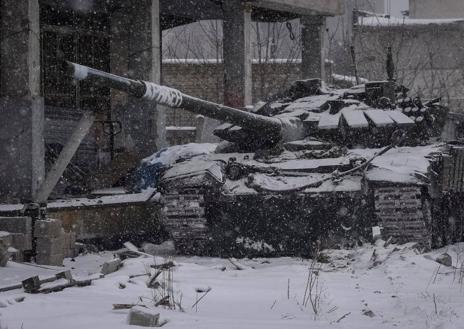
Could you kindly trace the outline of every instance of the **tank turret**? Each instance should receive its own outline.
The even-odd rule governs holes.
[[[203,100],[186,94],[176,89],[164,86],[151,82],[130,79],[105,72],[82,65],[70,62],[66,62],[70,73],[76,80],[87,80],[97,85],[116,89],[127,93],[135,97],[173,108],[178,108],[214,119],[226,122],[242,128],[246,131],[259,131],[260,141],[256,144],[263,145],[271,145],[282,141],[287,142],[293,141],[304,138],[306,134],[301,119],[294,117],[271,117],[257,114]],[[232,137],[233,143],[238,141]],[[249,141],[244,135],[243,139]]]
[[[404,89],[398,88],[393,80],[372,82],[346,89],[333,89],[325,87],[318,79],[296,81],[287,91],[278,95],[250,112],[203,100],[186,94],[176,89],[150,82],[126,78],[74,63],[66,62],[70,75],[77,80],[87,80],[95,85],[117,89],[138,98],[173,108],[177,108],[218,120],[225,123],[214,130],[215,135],[238,146],[238,150],[251,151],[273,147],[278,144],[288,144],[308,138],[316,138],[343,144],[347,146],[358,145],[381,147],[389,144],[394,131],[401,130],[409,132],[408,144],[413,145],[429,138],[433,132],[437,132],[436,125],[442,123],[437,117],[447,114],[442,107],[432,104],[423,104],[419,101],[413,101],[405,95]]]

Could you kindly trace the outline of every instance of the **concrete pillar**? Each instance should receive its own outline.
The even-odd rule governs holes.
[[[251,40],[251,7],[244,5],[240,0],[230,0],[223,3],[224,16],[223,27],[223,47],[224,69],[224,104],[233,107],[243,107],[252,103],[252,63]]]
[[[302,79],[318,78],[325,79],[324,65],[325,39],[324,33],[325,31],[325,16],[305,16],[301,18],[302,58]]]
[[[44,108],[40,85],[40,37],[39,4],[38,0],[1,0],[0,5],[0,131],[0,202],[31,201],[44,178],[44,141],[43,137],[44,115]]]
[[[125,1],[123,7],[111,15],[112,32],[111,47],[111,72],[132,78],[161,83],[161,31],[159,15],[159,0]],[[121,93],[112,91],[112,106],[117,118],[123,122],[124,130],[123,141],[118,141],[119,146],[133,147],[137,155],[141,158],[151,154],[158,148],[165,144],[164,139],[164,109],[158,110],[156,105],[152,103],[133,98]]]

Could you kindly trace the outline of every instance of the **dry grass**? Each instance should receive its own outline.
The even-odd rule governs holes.
[[[315,320],[321,312],[321,305],[323,293],[323,285],[320,279],[321,268],[322,264],[317,261],[321,256],[319,245],[314,249],[308,272],[305,289],[303,296],[302,305],[306,307],[310,306],[312,310],[314,315]]]

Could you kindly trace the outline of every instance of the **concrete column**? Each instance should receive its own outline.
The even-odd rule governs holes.
[[[245,5],[239,0],[230,0],[223,3],[224,16],[223,27],[223,47],[224,69],[224,104],[233,107],[243,107],[252,103],[252,63],[251,40],[251,7]]]
[[[161,83],[161,31],[159,15],[159,0],[125,1],[124,6],[112,14],[111,21],[112,29],[111,54],[111,72],[137,79]],[[133,98],[118,92],[113,92],[113,107],[116,117],[123,122],[124,128],[123,141],[118,141],[120,146],[133,147],[137,155],[141,158],[151,154],[158,148],[165,145],[164,138],[164,109],[158,110],[156,105],[152,103]]]
[[[44,178],[44,141],[43,137],[44,115],[44,108],[40,85],[40,38],[39,5],[38,0],[1,0],[0,5],[0,146],[0,202],[31,201]]]
[[[164,83],[162,76],[162,30],[160,22],[160,0],[152,0],[152,40],[152,49],[153,53],[152,60],[152,69],[150,81],[162,84]],[[156,110],[156,117],[155,121],[156,129],[156,135],[155,139],[158,149],[167,146],[166,135],[166,124],[167,122],[166,113],[169,109],[166,107],[161,105],[157,105]]]
[[[318,78],[325,79],[324,65],[325,55],[324,57],[325,47],[325,22],[326,20],[324,16],[305,16],[301,18],[302,58],[302,79]]]

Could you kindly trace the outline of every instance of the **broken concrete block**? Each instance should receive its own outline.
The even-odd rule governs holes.
[[[63,252],[65,244],[65,240],[63,236],[58,236],[60,237],[52,238],[37,238],[36,241],[36,250],[37,254],[63,254]]]
[[[170,241],[166,241],[161,244],[157,245],[149,243],[144,243],[142,246],[142,250],[146,253],[157,256],[172,256],[176,255],[176,253],[175,246],[173,241],[169,240]]]
[[[37,264],[42,265],[62,266],[63,264],[64,257],[63,253],[59,253],[61,254],[37,254],[35,260]]]
[[[21,262],[23,261],[22,252],[17,249],[13,247],[9,247],[8,250],[8,252],[9,258],[16,262]]]
[[[35,222],[34,231],[34,237],[54,238],[59,236],[63,234],[64,232],[63,227],[62,229],[61,221],[54,219],[47,219],[45,220],[39,220]]]
[[[8,247],[11,246],[12,242],[12,238],[10,233],[5,231],[0,231],[0,242],[4,244],[3,245]]]
[[[71,258],[76,256],[75,239],[75,233],[71,232],[67,233],[64,233],[64,248],[63,252],[65,257],[69,257]]]
[[[448,267],[452,266],[452,257],[448,253],[444,253],[440,255],[434,260],[438,263]]]
[[[159,326],[159,322],[160,314],[146,308],[138,306],[131,308],[131,309],[128,315],[128,319],[127,321],[129,325],[148,327],[155,327]]]
[[[12,241],[11,246],[21,251],[28,250],[32,250],[32,234],[12,233],[11,234]]]
[[[6,231],[12,233],[20,233],[27,234],[32,233],[32,221],[31,217],[0,217],[0,231]]]
[[[122,263],[121,259],[117,258],[114,259],[106,262],[102,265],[101,273],[105,275],[115,272],[120,268],[122,267]]]
[[[33,276],[35,277],[31,277],[22,281],[22,285],[25,292],[30,293],[34,293],[39,291],[41,285],[40,280],[38,276]]]
[[[4,267],[6,266],[9,259],[8,247],[5,245],[0,241],[0,267]]]
[[[61,279],[65,279],[69,281],[70,282],[74,281],[73,280],[72,274],[70,270],[68,270],[66,271],[60,272],[55,275],[55,276],[57,280]]]

